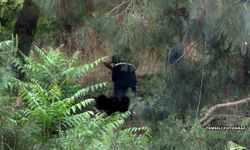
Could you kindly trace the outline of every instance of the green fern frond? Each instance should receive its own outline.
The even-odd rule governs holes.
[[[92,115],[93,115],[95,114],[91,111],[86,111],[86,112],[79,114],[67,117],[66,117],[62,123],[63,126],[68,127],[75,127],[80,124],[86,122],[88,122],[90,119]]]
[[[9,88],[13,89],[17,81],[14,77],[11,67],[12,66],[14,66],[20,69],[21,71],[21,65],[17,65],[17,64],[21,64],[19,60],[16,58],[15,58],[17,50],[18,40],[12,36],[12,40],[2,41],[0,43],[0,95],[1,95],[3,91],[1,90]]]
[[[43,74],[43,78],[49,78],[49,79],[53,77],[53,73],[52,75],[51,73],[48,67],[47,68],[44,64],[40,64],[42,63],[36,61],[35,59],[30,57],[26,57],[24,56],[26,62],[27,62],[24,67],[24,69],[28,71],[28,73],[30,73],[35,74],[31,76],[33,77],[34,75],[34,77],[38,74]]]
[[[69,111],[67,113],[69,114],[72,110],[73,114],[74,112],[75,114],[77,109],[81,110],[87,106],[91,105],[90,104],[95,102],[95,100],[93,99],[88,99],[81,101],[81,102],[76,104],[72,106],[71,107]]]
[[[248,149],[235,143],[231,141],[230,140],[227,144],[227,146],[226,150],[245,150]]]
[[[80,59],[80,51],[76,51],[73,55],[71,59],[69,61],[69,66],[68,67],[70,68],[74,66],[75,64],[76,66],[76,64]]]
[[[35,109],[31,111],[29,117],[28,115],[28,119],[30,116],[32,119],[36,118],[36,121],[43,124],[47,127],[51,127],[52,121],[52,117],[48,114],[46,110],[40,107],[36,107]]]
[[[133,134],[139,134],[140,136],[144,136],[148,138],[151,138],[152,136],[151,129],[147,127],[133,127],[131,128],[126,129],[123,131],[128,131]]]
[[[50,115],[57,118],[68,116],[71,114],[69,114],[67,115],[66,113],[72,104],[72,102],[67,99],[65,100],[53,102],[49,102],[51,103],[47,110]]]
[[[87,129],[83,130],[81,129],[83,128],[72,128],[65,131],[66,132],[61,132],[60,135],[60,137],[57,137],[53,139],[55,141],[59,143],[64,142],[62,143],[71,142],[76,139],[80,139],[82,138],[86,139],[90,137],[90,138],[93,137],[94,133],[93,131]]]
[[[61,90],[56,82],[52,82],[48,88],[49,99],[53,102],[55,101],[59,101],[62,95]]]
[[[87,99],[76,104],[73,98],[69,98],[61,99],[62,94],[59,86],[55,80],[49,86],[44,88],[35,80],[32,82],[24,83],[20,81],[20,90],[19,92],[21,97],[27,104],[25,111],[20,112],[23,117],[27,118],[31,118],[40,124],[45,126],[51,128],[55,126],[54,128],[58,128],[62,125],[67,128],[69,127],[72,128],[77,126],[81,123],[86,123],[94,116],[94,112],[90,111],[86,111],[80,114],[72,115],[72,111],[75,114],[77,109],[83,111],[83,109],[93,103],[95,99]],[[99,84],[101,85],[97,84],[89,87],[87,91],[93,91],[103,86],[103,83]]]
[[[113,130],[113,131],[115,130],[125,123],[125,120],[129,118],[131,114],[131,113],[132,112],[128,111],[124,113],[119,113],[113,116],[108,117],[105,121],[106,123],[106,125],[104,125],[104,130],[108,132],[109,130]]]
[[[139,127],[133,127],[128,129],[126,130],[128,130],[132,133],[141,132],[141,131],[146,132],[148,131],[148,128],[146,127],[137,128]]]
[[[35,46],[34,50],[36,51],[34,52],[37,52],[41,60],[42,59],[46,59],[46,55],[44,51],[39,48],[40,47]]]
[[[100,65],[101,60],[100,62],[100,59],[98,59],[92,63],[83,65],[83,66],[76,67],[72,67],[62,72],[62,75],[64,75],[68,77],[77,77],[82,75],[90,70],[95,68],[99,63]]]
[[[103,83],[96,84],[83,89],[78,91],[78,92],[74,94],[71,98],[73,101],[77,99],[87,95],[87,94],[91,92],[95,92],[100,89],[104,89],[103,88],[107,87],[108,83],[107,82],[103,82]]]
[[[35,47],[35,49],[33,57],[22,56],[25,58],[25,59],[27,63],[25,64],[24,68],[30,78],[45,82],[54,81],[54,80],[62,82],[65,80],[69,80],[73,81],[75,78],[80,76],[99,65],[101,61],[98,59],[96,60],[92,63],[79,66],[80,57],[80,53],[79,51],[75,52],[72,57],[73,58],[69,57],[58,49],[52,49],[52,48],[48,51],[43,50],[37,47]],[[37,76],[38,74],[42,74],[44,76]]]
[[[35,82],[31,84],[30,83],[29,88],[30,88],[32,93],[35,95],[36,95],[37,98],[40,98],[40,100],[43,105],[47,105],[47,102],[45,98],[48,96],[47,90],[46,90],[39,85],[39,84]]]
[[[21,87],[20,92],[19,90],[21,98],[26,102],[27,102],[28,107],[32,110],[34,110],[36,108],[42,108],[43,106],[42,107],[42,102],[38,100],[40,100],[40,99],[37,95],[33,93],[26,89],[28,87]]]
[[[30,117],[31,111],[29,109],[25,109],[20,111],[21,116],[25,116],[24,117],[28,118],[29,115]]]
[[[95,116],[90,123],[90,126],[94,128],[99,127],[100,127],[105,123],[105,119],[106,115],[105,113],[99,113],[95,114]]]

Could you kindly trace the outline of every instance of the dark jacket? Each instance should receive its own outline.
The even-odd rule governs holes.
[[[136,66],[130,62],[128,58],[125,56],[119,55],[116,55],[112,56],[112,63],[114,63],[114,67],[112,73],[112,81],[116,84],[120,84],[130,86],[136,86],[136,73],[135,75]]]

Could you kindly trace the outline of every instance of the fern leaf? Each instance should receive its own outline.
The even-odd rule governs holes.
[[[66,127],[74,127],[80,124],[81,123],[83,123],[89,121],[89,119],[92,117],[90,116],[94,114],[93,113],[92,111],[89,111],[79,114],[67,117],[65,119],[62,124]]]
[[[38,96],[34,94],[29,91],[24,87],[20,89],[20,95],[24,101],[26,101],[28,104],[29,109],[34,110],[36,108],[41,108],[43,107],[39,101],[39,97],[36,97]]]
[[[52,83],[49,87],[49,92],[48,90],[49,95],[49,99],[53,101],[52,102],[60,100],[60,98],[62,95],[61,90],[57,84],[56,82],[52,82]]]
[[[95,101],[94,99],[88,99],[81,101],[82,102],[75,104],[73,107],[72,105],[70,109],[68,112],[70,112],[70,110],[72,111],[75,113],[78,107],[79,110],[81,110],[87,106]]]
[[[103,83],[96,84],[83,89],[78,91],[78,92],[73,95],[70,99],[74,100],[73,101],[84,96],[90,92],[96,92],[94,91],[104,88],[102,87],[107,87],[108,83],[107,82],[103,82]]]
[[[92,69],[93,69],[101,62],[99,58],[98,60],[97,60],[90,64],[86,64],[82,66],[78,67],[72,67],[62,72],[62,74],[70,77],[76,77],[80,76],[85,73]]]
[[[235,143],[231,141],[230,140],[227,144],[227,150],[245,150],[248,149]]]

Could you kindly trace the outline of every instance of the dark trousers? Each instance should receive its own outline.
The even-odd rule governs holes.
[[[114,83],[114,95],[120,103],[122,99],[124,96],[125,96],[129,89],[131,89],[131,90],[134,94],[136,91],[136,86],[125,85],[125,84]]]

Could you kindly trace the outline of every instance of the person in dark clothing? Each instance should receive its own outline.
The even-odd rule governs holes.
[[[107,114],[107,115],[111,115],[113,113],[118,111],[120,112],[124,112],[128,111],[129,104],[130,102],[129,103],[129,98],[126,96],[122,97],[122,99],[120,103],[118,102],[116,97],[108,97],[104,95],[101,95],[96,98],[95,99],[96,102],[95,107],[100,110],[104,110]]]
[[[114,84],[114,97],[117,98],[118,101],[121,102],[122,98],[125,96],[129,89],[134,93],[136,92],[136,82],[137,84],[136,77],[136,72],[135,74],[136,67],[131,61],[129,58],[127,51],[131,51],[130,50],[129,48],[125,48],[124,51],[126,51],[126,53],[122,53],[117,55],[109,56],[102,57],[101,60],[107,68],[111,69],[112,71],[112,80]]]
[[[170,49],[167,57],[168,63],[173,64],[183,55],[184,51],[184,50],[180,43],[175,43]]]
[[[110,115],[117,111],[121,112],[125,112],[128,111],[130,100],[128,96],[127,95],[128,90],[129,92],[129,88],[135,95],[136,89],[136,72],[135,74],[136,67],[129,57],[130,48],[124,48],[122,53],[121,53],[117,55],[110,56],[106,56],[101,58],[101,62],[108,68],[113,71],[112,72],[112,79],[114,86],[114,96],[108,97],[104,95],[101,95],[95,99],[96,102],[95,107],[100,110],[104,110],[107,114],[108,115]]]

